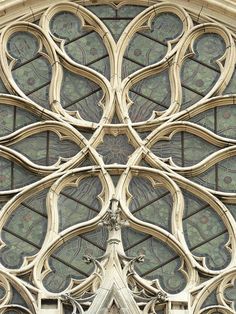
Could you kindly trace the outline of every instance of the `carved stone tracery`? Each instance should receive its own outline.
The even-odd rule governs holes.
[[[120,311],[124,313],[174,313],[175,309],[190,313],[235,313],[236,301],[234,296],[236,243],[235,231],[236,181],[234,164],[236,155],[235,118],[235,28],[228,19],[224,25],[219,23],[220,5],[209,15],[210,5],[199,7],[190,1],[177,1],[179,5],[164,1],[140,1],[134,4],[129,1],[105,1],[98,4],[91,1],[60,2],[30,5],[25,1],[25,15],[15,13],[14,22],[10,13],[12,8],[6,6],[2,19],[0,61],[1,66],[0,103],[2,130],[0,136],[0,201],[3,207],[0,213],[1,240],[0,263],[0,313],[43,313],[53,308],[56,313],[81,313],[100,313]]]

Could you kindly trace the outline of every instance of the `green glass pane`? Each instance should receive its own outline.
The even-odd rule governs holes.
[[[195,60],[188,58],[184,63],[181,70],[181,79],[182,87],[189,90],[195,94],[189,93],[190,94],[185,93],[184,95],[183,104],[186,108],[186,102],[191,102],[191,97],[197,94],[203,98],[212,88],[214,86],[220,75],[220,73],[215,70],[204,65],[200,63]]]
[[[117,10],[117,16],[122,18],[127,18],[131,17],[133,18],[135,17],[145,9],[148,8],[144,6],[132,5],[125,5],[121,7]]]
[[[236,312],[236,283],[234,283],[234,285],[225,289],[224,293],[224,297],[228,300],[232,302],[233,302],[233,307]]]
[[[135,34],[129,44],[124,56],[131,61],[135,62],[140,65],[145,66],[155,63],[161,60],[165,55],[167,51],[167,47],[164,45],[160,43],[155,41],[151,38],[147,37],[140,33],[136,34]]]
[[[219,70],[219,65],[215,62],[222,57],[226,49],[226,47],[225,43],[223,39],[220,35],[213,33],[202,34],[194,43],[194,46],[195,58],[209,66],[213,67],[217,70]]]
[[[63,140],[61,141],[58,136],[58,135],[53,132],[49,132],[48,137],[48,164],[53,164],[57,162],[59,157],[61,157],[65,159],[70,159],[80,151],[80,147],[76,144],[73,142],[69,140]]]
[[[223,202],[225,206],[229,209],[230,212],[233,216],[236,222],[236,204],[228,204]]]
[[[9,217],[2,231],[2,238],[6,246],[0,250],[1,262],[6,268],[19,268],[23,261],[23,257],[34,255],[41,247],[45,237],[47,229],[46,199],[47,194],[47,190],[44,190],[21,203],[13,212]]]
[[[96,92],[96,91],[91,95],[84,98],[77,102],[71,104],[70,106],[66,107],[66,110],[73,111],[78,111],[80,115],[84,120],[91,121],[98,123],[100,120],[102,116],[103,112],[102,108],[99,105],[99,101],[102,99],[103,93],[101,89]]]
[[[108,57],[104,57],[93,63],[89,65],[89,67],[104,75],[109,81],[110,79],[110,66],[109,57],[107,56]]]
[[[147,34],[150,38],[152,38],[163,43],[167,43],[167,41],[172,40],[177,37],[181,34],[183,29],[183,25],[181,19],[176,15],[172,13],[168,13],[166,11],[165,13],[161,13],[156,16],[152,22],[151,29],[152,30],[147,30],[142,32],[143,34]]]
[[[5,288],[2,286],[0,286],[0,299],[1,299],[5,296],[6,292]]]
[[[46,161],[47,155],[47,132],[41,132],[43,133],[35,134],[33,135],[24,139],[17,143],[12,145],[11,148],[24,155],[32,161],[32,162],[43,165],[46,165],[47,159]]]
[[[14,131],[19,129],[30,124],[34,123],[38,121],[38,119],[36,116],[25,110],[14,106],[1,104],[0,107],[0,126],[1,124],[0,132],[0,136],[8,135]]]
[[[134,63],[140,66],[146,66],[157,62],[161,60],[165,55],[167,51],[167,41],[173,39],[177,37],[181,34],[183,26],[181,21],[175,14],[169,13],[162,13],[155,17],[152,23],[150,30],[143,31],[135,34],[131,40],[127,49],[124,55],[125,58]],[[123,67],[123,72],[125,71],[125,75],[123,74],[123,77],[128,75],[132,72],[132,68],[124,64]]]
[[[209,306],[218,305],[217,295],[215,294],[217,294],[216,290],[212,290],[214,291],[210,293],[210,294],[205,300],[201,307],[201,309]]]
[[[92,12],[97,16],[100,18],[111,17],[116,17],[116,10],[112,7],[108,5],[95,5],[91,6],[87,6],[86,8],[90,10]]]
[[[102,143],[98,145],[97,150],[98,153],[102,155],[104,162],[104,163],[108,164],[115,163],[126,164],[128,160],[128,158],[134,151],[134,147],[130,144],[128,139],[126,135],[119,135],[115,136],[111,135],[105,135]]]
[[[63,312],[64,310],[63,314],[69,314],[73,313],[73,307],[70,305],[64,305],[63,303]]]
[[[15,130],[17,130],[23,127],[28,125],[39,121],[39,118],[30,112],[27,111],[18,107],[16,107],[15,122]],[[1,125],[1,121],[0,123]]]
[[[205,95],[212,87],[215,83],[219,76],[219,73],[214,70],[203,65],[199,63],[195,60],[188,58],[183,65],[181,73],[181,81],[185,88],[188,88],[194,92],[199,94],[201,95]]]
[[[235,124],[236,114],[236,107],[233,105],[226,105],[228,106],[223,106],[214,108],[209,110],[207,110],[190,119],[190,121],[207,128],[208,129],[221,136],[233,139],[236,139],[236,128]]]
[[[35,102],[40,105],[49,110],[51,110],[51,107],[49,103],[49,84],[47,84],[47,85],[29,94],[28,97]]]
[[[97,59],[102,57],[103,56],[107,55],[107,52],[102,40],[98,34],[94,32],[91,33],[81,38],[66,45],[65,49],[68,54],[71,58],[77,62],[85,65],[91,63],[95,62]]]
[[[98,199],[98,195],[102,192],[102,186],[100,181],[98,177],[87,177],[81,180],[78,187],[67,187],[63,189],[60,193],[58,200],[58,207],[60,222],[60,230],[62,230],[77,223],[89,220],[96,216],[101,209],[101,205]]]
[[[1,124],[0,132],[0,136],[3,136],[9,134],[13,131],[14,127],[14,109],[15,107],[2,104],[0,106],[0,126]]]
[[[228,158],[218,163],[218,190],[226,192],[230,192],[235,193],[236,191],[236,157],[234,156],[230,158]]]
[[[218,147],[215,146],[204,140],[199,137],[187,132],[176,133],[172,138],[171,141],[161,141],[156,143],[152,146],[151,151],[155,154],[163,158],[172,157],[174,163],[181,166],[185,166],[185,167],[194,165],[218,150]]]
[[[39,180],[39,177],[30,172],[22,167],[2,157],[0,157],[0,191],[13,189],[15,188],[19,188]]]
[[[132,91],[129,94],[130,99],[132,100],[132,104],[129,110],[129,115],[133,123],[134,122],[140,122],[149,119],[154,111],[163,111],[167,108],[161,105],[163,104],[161,104],[156,102],[152,99],[149,99],[138,94]]]
[[[80,64],[90,66],[94,63],[108,55],[106,48],[101,38],[97,33],[93,32],[92,32],[66,45],[65,48],[66,53],[75,61]],[[101,72],[104,76],[105,73],[105,67],[101,69]]]
[[[5,243],[9,243],[7,247],[1,250],[0,262],[6,267],[11,268],[19,268],[23,261],[21,255],[23,251],[24,256],[31,256],[37,253],[39,251],[38,250],[35,246],[28,243],[21,239],[17,236],[14,236],[13,234],[3,230],[2,234],[2,238]]]
[[[194,45],[194,49],[195,55],[186,59],[186,60],[182,66],[181,73],[181,79],[183,90],[182,110],[189,106],[196,102],[206,95],[213,87],[220,76],[219,67],[216,61],[224,54],[225,48],[225,44],[223,40],[220,35],[208,33],[201,36],[195,41]]]
[[[236,70],[234,70],[233,74],[229,83],[223,93],[224,95],[227,94],[235,94],[236,92]]]
[[[22,203],[25,206],[42,215],[46,217],[47,215],[47,211],[46,200],[48,192],[48,189],[45,189],[30,197]]]
[[[147,222],[152,223],[167,230],[171,232],[171,224],[172,202],[173,204],[172,198],[168,190],[158,187],[153,187],[151,183],[148,179],[140,177],[133,177],[129,185],[129,191],[132,195],[132,199],[130,203],[129,208],[133,215],[139,219]]]
[[[7,46],[8,51],[11,56],[18,60],[18,64],[23,63],[35,57],[36,56],[39,49],[39,44],[38,40],[35,36],[30,33],[26,32],[17,32],[12,35],[8,41]]]
[[[225,268],[230,263],[231,259],[231,255],[229,251],[225,248],[226,243],[229,241],[229,236],[227,232],[223,233],[225,234],[220,235],[212,240],[208,242],[203,244],[197,248],[192,249],[192,253],[196,256],[201,256],[204,254],[206,257],[206,262],[207,266],[211,269],[215,269],[216,270]]]
[[[30,242],[36,245],[37,247],[41,245],[44,239],[45,231],[47,224],[47,219],[43,215],[38,213],[23,205],[20,205],[9,218],[6,223],[4,227],[8,232],[12,232],[16,235],[19,235]]]
[[[165,71],[160,73],[156,75],[142,80],[133,86],[132,85],[131,91],[129,95],[133,103],[129,110],[129,116],[133,122],[138,122],[143,121],[149,119],[153,112],[154,111],[162,111],[168,108],[170,104],[170,84],[168,74],[169,73]]]
[[[42,57],[40,57],[24,65],[13,70],[13,76],[16,82],[19,86],[27,95],[32,93],[35,90],[41,88],[42,85],[47,84],[50,82],[51,76],[51,70],[48,61],[47,61]]]
[[[101,118],[103,113],[102,109],[99,105],[99,101],[101,100],[103,94],[100,87],[89,79],[82,77],[71,72],[65,71],[61,90],[61,104],[64,109],[71,111],[78,111],[81,117],[85,120],[99,122]]]
[[[236,109],[235,105],[229,105],[231,106],[227,106],[217,107],[217,134],[221,136],[226,137],[233,139],[236,139],[236,123],[235,125],[236,117]]]
[[[9,94],[8,90],[7,89],[5,86],[5,84],[4,84],[2,79],[0,76],[0,93]]]
[[[122,34],[127,25],[129,24],[131,20],[129,19],[121,20],[123,19],[111,20],[106,20],[104,19],[103,21],[104,23],[110,31],[112,35],[115,40],[115,41],[119,41],[118,40]]]
[[[0,201],[0,210],[2,210],[2,209],[5,205],[7,202],[8,201]]]
[[[35,94],[36,91],[40,90],[50,83],[51,79],[51,68],[49,63],[44,57],[40,57],[26,64],[16,68],[12,71],[13,77],[16,83],[19,87],[29,98],[32,93],[32,98],[41,99],[40,104],[45,107],[48,102],[48,99],[46,94],[45,89],[39,93]]]
[[[87,264],[83,259],[84,255],[89,255],[95,258],[102,256],[105,252],[106,248],[107,235],[107,231],[104,229],[101,229],[80,235],[68,240],[64,243],[50,256],[49,260],[50,268],[53,270],[43,278],[43,283],[46,289],[52,292],[59,292],[63,290],[67,287],[70,282],[71,278],[78,279],[83,279],[89,276],[93,272],[94,268],[93,263]]]
[[[143,263],[135,263],[135,269],[141,277],[143,277],[146,279],[153,280],[158,279],[163,289],[169,293],[177,293],[183,290],[186,285],[186,278],[179,270],[181,263],[180,259],[173,250],[161,241],[149,235],[146,235],[137,231],[132,230],[134,229],[122,228],[122,237],[124,248],[126,255],[132,257],[136,257],[141,255],[145,255]]]
[[[19,188],[27,185],[37,181],[42,178],[37,174],[37,175],[30,172],[24,168],[20,166],[19,166],[15,163],[13,166],[13,185],[12,183],[13,188]]]
[[[191,166],[199,162],[203,159],[207,157],[218,150],[219,148],[200,138],[190,133],[184,132],[183,133],[183,141],[184,161],[184,165],[187,166]]]
[[[74,143],[68,140],[61,141],[58,136],[58,135],[53,132],[40,132],[42,133],[35,134],[24,139],[17,143],[12,145],[11,148],[21,153],[34,162],[38,164],[45,165],[50,165],[54,164],[58,161],[59,157],[66,158],[71,158],[79,151],[79,147]]]
[[[195,196],[187,191],[183,190],[182,191],[184,198],[184,214],[183,218],[184,220],[196,213],[205,208],[210,206],[208,204]]]
[[[12,172],[11,174],[12,168],[12,162],[2,157],[0,157],[0,190],[7,190],[11,189],[12,181]]]
[[[216,164],[215,166],[211,167],[206,171],[205,171],[201,174],[197,176],[193,177],[191,177],[191,180],[197,183],[202,186],[204,186],[211,189],[216,190],[217,186],[217,174],[218,168]]]
[[[27,185],[36,181],[40,178],[22,167],[11,161],[2,157],[0,157],[0,191],[7,190],[9,190],[22,187],[22,186]]]
[[[127,76],[131,73],[133,73],[138,70],[142,68],[143,66],[140,64],[135,63],[135,61],[132,61],[128,59],[125,57],[123,58],[122,69],[122,78],[128,77]]]
[[[156,156],[163,158],[167,158],[172,157],[174,162],[178,165],[183,166],[184,164],[184,160],[182,152],[182,139],[183,135],[181,134],[184,132],[179,132],[175,134],[174,134],[173,138],[169,141],[158,141],[152,145],[151,150]]]
[[[204,96],[202,95],[200,95],[195,92],[194,92],[186,87],[185,86],[184,88],[182,84],[182,98],[181,110],[183,110],[196,103]]]
[[[50,28],[51,32],[54,36],[59,38],[66,39],[66,41],[69,41],[74,39],[81,35],[86,33],[87,32],[81,30],[82,25],[78,17],[73,14],[74,13],[64,11],[58,13],[54,15],[50,22]]]
[[[219,108],[212,108],[214,109],[207,110],[195,116],[188,121],[195,123],[197,123],[196,124],[204,127],[214,132],[215,132],[216,128],[215,118],[216,110],[218,111]]]
[[[18,291],[16,287],[15,289],[12,285],[11,290],[12,288],[12,298],[10,302],[11,304],[24,306],[25,308],[29,308],[26,302],[22,296]],[[25,313],[27,312],[22,312]]]
[[[200,203],[198,207],[195,200],[192,205],[196,207],[194,211],[191,207],[190,212],[188,208],[192,203],[192,199],[188,199],[188,201],[185,205],[186,209],[186,213],[183,221],[183,225],[185,238],[189,248],[194,255],[206,257],[206,265],[211,269],[220,269],[226,267],[230,260],[230,255],[226,248],[224,247],[228,240],[228,235],[226,231],[225,226],[222,220],[214,210],[210,207],[204,204],[202,207]],[[185,194],[185,200],[189,196]]]
[[[199,175],[191,178],[194,182],[199,183],[199,184],[211,189],[222,191],[222,192],[235,193],[236,189],[236,157],[234,156],[232,157],[231,157],[221,161],[215,165],[211,167],[206,171]]]

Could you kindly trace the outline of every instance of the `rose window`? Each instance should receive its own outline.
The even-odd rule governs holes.
[[[219,23],[217,19],[165,1],[151,4],[147,1],[84,2],[80,5],[76,2],[59,2],[48,6],[40,3],[23,15],[19,13],[14,20],[2,22],[0,59],[1,67],[0,96],[0,226],[1,230],[0,263],[0,313],[16,314],[35,313],[39,314],[100,313],[168,313],[221,314],[236,313],[236,236],[236,110],[235,33],[233,28]]]

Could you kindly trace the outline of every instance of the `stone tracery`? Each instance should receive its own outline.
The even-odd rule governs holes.
[[[52,5],[33,20],[22,18],[3,28],[0,40],[1,48],[2,87],[0,98],[1,121],[0,156],[0,200],[3,206],[0,219],[1,237],[0,311],[7,314],[9,308],[15,313],[40,313],[50,300],[56,300],[57,310],[94,312],[112,306],[117,306],[135,313],[168,313],[172,308],[188,309],[190,313],[234,313],[235,305],[229,291],[234,287],[236,243],[234,231],[236,227],[235,216],[236,196],[234,115],[235,117],[234,80],[235,44],[233,32],[206,17],[204,23],[196,21],[190,12],[165,1],[148,7],[142,2],[136,6],[125,3],[106,5],[84,5],[68,2]],[[15,289],[21,291],[17,302]],[[212,292],[216,296],[207,301]]]

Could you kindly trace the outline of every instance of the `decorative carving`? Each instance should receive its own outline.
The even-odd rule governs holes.
[[[160,304],[168,302],[168,298],[167,294],[157,287],[152,290],[152,291],[143,283],[137,281],[139,280],[134,269],[134,264],[137,263],[141,263],[145,262],[144,257],[146,256],[142,255],[138,256],[134,258],[129,258],[120,254],[119,256],[121,260],[128,260],[128,262],[125,262],[125,265],[123,269],[123,273],[127,279],[129,286],[130,289],[134,298],[141,308],[145,307],[144,308],[146,312],[143,313],[155,313],[154,307],[158,304]]]
[[[71,304],[73,308],[73,312],[70,314],[81,314],[85,313],[83,307],[83,305],[88,306],[90,305],[94,298],[94,295],[83,298],[78,298],[74,297],[69,293],[64,293],[66,294],[61,294],[61,299],[63,303]]]
[[[166,293],[162,291],[159,289],[155,289],[155,292],[153,291],[148,290],[144,285],[140,284],[138,284],[136,280],[132,280],[132,284],[130,286],[133,296],[137,303],[140,307],[145,309],[146,312],[143,313],[155,313],[155,307],[156,305],[166,303],[169,299]]]
[[[105,260],[107,256],[105,253],[104,255],[95,259],[95,258],[89,255],[85,255],[83,256],[83,260],[88,264],[93,263],[96,269],[95,274],[97,274],[98,275],[100,279],[104,276],[104,268],[103,266],[99,261]]]
[[[110,204],[105,217],[101,223],[101,225],[107,226],[110,231],[116,231],[120,230],[121,226],[127,224],[127,221],[124,219],[122,219],[122,212],[120,208],[120,205],[118,200],[113,198],[112,200],[111,198]]]
[[[78,1],[46,3],[32,5],[31,1],[6,1],[1,17],[0,58],[0,208],[0,230],[1,234],[0,263],[2,267],[0,282],[0,312],[10,309],[36,314],[38,310],[35,294],[42,292],[45,296],[66,291],[61,297],[62,303],[71,303],[74,314],[84,313],[96,297],[99,304],[106,301],[109,309],[113,289],[107,297],[106,288],[99,289],[102,283],[112,286],[118,295],[116,302],[124,298],[121,293],[130,294],[126,311],[136,314],[138,307],[145,313],[155,313],[158,306],[177,298],[193,313],[212,312],[215,305],[204,303],[212,291],[217,290],[217,308],[223,313],[231,313],[236,310],[233,286],[236,262],[235,215],[236,198],[235,189],[236,181],[235,170],[236,148],[235,125],[235,30],[231,18],[233,5],[227,1],[206,0],[207,16],[200,2],[192,5],[190,1],[176,1],[179,6],[163,0],[151,6],[150,1],[104,1]],[[96,173],[102,185],[91,193],[95,181],[89,179]],[[128,239],[121,238],[126,225],[132,230]],[[18,278],[32,271],[32,283]],[[120,176],[118,185],[111,184],[111,177]],[[220,16],[227,19],[224,27],[219,22]],[[145,178],[134,180],[132,189],[130,183],[133,176]],[[218,6],[210,17],[211,4]],[[92,295],[83,294],[89,285]],[[144,256],[149,269],[143,267]],[[38,196],[39,191],[45,191],[42,197]],[[20,298],[21,304],[13,304]],[[140,162],[144,156],[147,163]],[[85,160],[88,155],[92,161]]]

